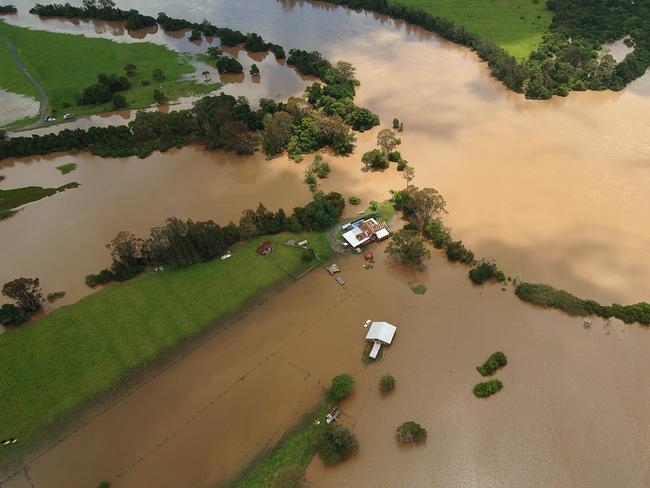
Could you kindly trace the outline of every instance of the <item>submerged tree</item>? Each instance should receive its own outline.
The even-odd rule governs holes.
[[[30,314],[40,310],[43,297],[39,279],[37,278],[27,278],[21,277],[5,283],[2,289],[2,295],[14,300],[19,308]]]
[[[392,239],[386,248],[385,252],[392,256],[398,257],[403,263],[412,265],[418,268],[422,267],[423,260],[430,258],[430,252],[427,248],[424,241],[420,236],[418,232],[414,230],[402,229],[393,234]]]

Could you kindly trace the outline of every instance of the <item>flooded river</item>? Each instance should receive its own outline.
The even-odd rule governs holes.
[[[307,475],[316,486],[423,486],[493,486],[644,487],[650,485],[649,385],[642,372],[649,366],[645,329],[598,321],[587,331],[578,320],[526,306],[496,286],[475,290],[466,280],[466,269],[448,265],[435,253],[424,275],[410,276],[381,259],[375,271],[364,272],[356,256],[341,261],[347,286],[339,289],[323,271],[315,273],[282,292],[92,421],[29,466],[30,478],[36,487],[87,487],[109,478],[116,487],[162,486],[207,486],[228,480],[313,405],[330,376],[346,370],[357,375],[357,391],[345,408],[362,448],[348,464],[327,470],[315,459]],[[120,4],[152,15],[163,9],[170,15],[256,32],[284,46],[321,50],[329,59],[353,62],[362,85],[356,101],[378,113],[386,126],[395,116],[405,123],[401,153],[416,169],[415,185],[436,187],[448,201],[447,224],[479,256],[493,256],[507,274],[554,285],[603,302],[650,302],[650,204],[650,77],[642,77],[622,92],[576,93],[564,99],[532,102],[505,90],[472,53],[417,28],[368,13],[302,1],[226,0],[180,4],[141,1]],[[247,158],[191,147],[146,158],[102,159],[83,154],[0,162],[1,188],[31,185],[53,186],[77,180],[82,186],[32,204],[0,225],[0,283],[18,276],[39,276],[48,290],[67,290],[66,304],[87,293],[82,277],[109,263],[105,245],[118,231],[128,229],[142,235],[170,215],[227,222],[258,203],[289,209],[311,198],[303,182],[304,166],[282,158],[266,161],[260,154]],[[406,184],[394,167],[382,174],[361,172],[360,155],[373,146],[376,130],[359,136],[358,150],[349,158],[331,158],[332,174],[320,187],[369,200],[385,200],[389,190]],[[398,324],[398,338],[380,364],[365,369],[360,362],[363,332],[359,325],[369,317]],[[512,362],[500,375],[505,390],[489,401],[475,400],[470,389],[479,379],[473,367],[498,348],[504,350]],[[113,25],[47,20],[21,13],[10,22],[46,29],[107,37],[123,42],[137,40]],[[275,65],[259,85],[265,96],[298,94],[306,82],[285,66]],[[393,429],[404,420],[417,420],[429,430],[427,445],[407,450],[394,445]],[[192,51],[189,41],[159,31],[137,36],[181,51]],[[398,388],[392,397],[381,399],[374,385],[384,370],[397,376]],[[430,287],[424,296],[414,295],[406,284],[411,278]],[[54,167],[68,161],[78,162],[78,170],[63,177]],[[6,486],[30,486],[20,476]],[[32,3],[20,0],[17,5],[24,13]],[[226,87],[233,94],[248,82]]]

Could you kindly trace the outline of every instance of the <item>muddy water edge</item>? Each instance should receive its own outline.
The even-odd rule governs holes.
[[[331,375],[346,371],[357,375],[357,390],[345,409],[362,446],[358,456],[338,468],[326,469],[315,459],[307,475],[317,486],[397,486],[407,478],[409,486],[647,486],[650,443],[648,400],[646,330],[598,320],[588,332],[575,319],[529,307],[498,287],[474,288],[466,281],[466,269],[448,265],[435,254],[425,273],[412,276],[386,262],[378,248],[379,266],[364,272],[357,256],[341,260],[347,287],[339,289],[324,272],[314,273],[287,289],[88,424],[26,468],[34,487],[87,486],[107,478],[117,486],[208,486],[226,481],[314,404]],[[377,112],[385,123],[398,116],[405,124],[401,153],[416,168],[416,185],[436,187],[447,198],[453,232],[480,256],[492,256],[509,273],[533,281],[543,281],[604,302],[631,302],[650,299],[650,230],[638,223],[648,221],[650,79],[642,77],[621,93],[585,93],[545,102],[530,102],[504,90],[470,52],[404,23],[319,3],[256,1],[185,6],[132,2],[144,14],[164,9],[171,15],[258,32],[273,42],[322,51],[329,59],[344,59],[356,65],[362,85],[357,102]],[[121,229],[143,233],[170,215],[226,222],[261,200],[269,207],[290,208],[310,198],[301,178],[305,167],[283,159],[237,158],[192,147],[144,159],[105,160],[84,155],[73,156],[80,168],[66,177],[83,183],[81,187],[31,205],[0,225],[2,236],[1,277],[5,281],[21,274],[41,276],[48,287],[70,291],[70,302],[84,294],[82,277],[108,263],[103,245]],[[354,156],[331,160],[333,172],[322,188],[377,201],[405,183],[394,168],[382,174],[363,174],[359,158],[373,143],[374,133],[365,133]],[[473,367],[498,348],[512,359],[503,375],[504,391],[486,403],[471,397],[471,386],[479,380]],[[64,156],[0,163],[11,187],[60,181],[53,167],[71,158]],[[362,366],[363,322],[369,317],[398,324],[398,338],[378,365]],[[21,13],[12,23],[131,40],[125,33],[96,29],[95,24],[45,20]],[[404,420],[418,420],[430,430],[427,445],[409,451],[394,443],[393,428]],[[379,397],[376,378],[386,370],[398,377],[398,388],[391,398]],[[407,282],[422,282],[430,289],[423,297],[412,294]],[[150,40],[174,44],[187,42],[158,32]],[[27,486],[27,477],[17,476],[7,486]],[[17,6],[24,12],[32,5],[21,0]]]

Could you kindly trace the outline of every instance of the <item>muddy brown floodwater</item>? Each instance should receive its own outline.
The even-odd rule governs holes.
[[[315,403],[329,377],[345,370],[357,376],[357,391],[345,407],[345,422],[357,432],[362,448],[354,458],[340,467],[326,470],[316,458],[307,473],[314,486],[479,486],[645,487],[649,485],[650,435],[647,330],[598,321],[586,331],[579,320],[529,307],[495,286],[474,289],[466,279],[466,269],[448,265],[436,253],[423,274],[414,276],[388,264],[378,248],[378,267],[364,272],[358,257],[342,258],[346,288],[338,288],[326,273],[318,271],[286,289],[27,466],[34,487],[87,487],[109,478],[115,487],[168,486],[207,486],[228,480]],[[377,112],[386,126],[396,116],[405,123],[401,153],[416,168],[416,185],[435,187],[447,198],[452,232],[479,256],[492,256],[509,275],[549,283],[607,303],[650,301],[650,204],[650,79],[646,75],[619,93],[575,93],[566,98],[534,103],[504,89],[471,52],[402,22],[319,3],[253,0],[181,3],[141,1],[121,5],[153,14],[164,9],[169,15],[257,32],[287,48],[320,49],[329,59],[353,62],[362,83],[356,102]],[[143,234],[169,216],[215,219],[222,224],[261,201],[271,208],[291,208],[311,198],[303,182],[304,165],[281,158],[266,162],[261,155],[245,158],[191,147],[144,159],[103,159],[82,155],[1,162],[2,188],[80,182],[80,187],[30,205],[13,218],[0,223],[0,281],[21,275],[40,276],[47,290],[65,289],[71,302],[86,293],[82,276],[109,263],[104,245],[121,229]],[[373,146],[377,130],[359,136],[358,150],[350,158],[329,157],[333,170],[321,189],[361,197],[364,202],[385,199],[389,189],[403,187],[404,181],[395,169],[371,174],[361,172],[360,155]],[[362,367],[363,323],[368,317],[398,324],[397,340],[378,365]],[[473,398],[470,387],[481,379],[473,368],[497,348],[505,351],[511,362],[500,374],[505,390],[485,402]],[[57,20],[42,21],[25,13],[10,19],[15,24],[108,37],[125,42],[136,40],[117,28]],[[404,420],[417,420],[430,431],[426,445],[406,450],[395,445],[393,429]],[[398,389],[388,398],[379,397],[375,381],[386,370],[398,377]],[[158,32],[136,36],[188,51],[185,39]],[[54,166],[74,159],[77,171],[61,177]],[[410,292],[408,280],[425,283],[430,289],[423,297]],[[274,76],[261,77],[268,94],[277,92]],[[28,486],[23,474],[7,483],[8,487]],[[19,0],[18,7],[25,12],[32,4]]]

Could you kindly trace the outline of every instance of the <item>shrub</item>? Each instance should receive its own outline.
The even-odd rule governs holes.
[[[330,174],[331,170],[330,165],[326,162],[322,162],[316,166],[316,175],[321,179],[325,178]]]
[[[461,240],[457,241],[452,241],[447,245],[446,252],[447,258],[451,261],[458,261],[465,264],[471,264],[474,260],[474,256],[471,250],[466,249]]]
[[[355,196],[351,196],[350,198],[349,196],[348,202],[352,205],[358,205],[361,203],[361,199]]]
[[[398,118],[394,118],[392,122],[392,125],[393,129],[399,129],[400,125],[400,122]]]
[[[503,276],[503,273],[500,273],[496,265],[493,261],[489,261],[484,259],[476,266],[469,271],[469,277],[474,284],[480,285],[491,279],[496,279],[499,281],[503,281],[503,279],[498,279]]]
[[[217,69],[220,74],[228,73],[232,73],[239,74],[243,72],[243,66],[235,59],[231,57],[227,56],[222,56],[217,59],[216,66]]]
[[[388,392],[392,391],[395,387],[396,383],[396,379],[391,375],[389,374],[385,374],[381,376],[379,384],[380,390],[383,392]]]
[[[107,481],[103,481],[99,483],[98,488],[110,488],[111,484],[111,483]]]
[[[160,104],[164,103],[168,100],[167,99],[166,95],[162,91],[158,89],[154,89],[153,92],[153,99],[156,103]]]
[[[0,306],[0,324],[5,325],[17,325],[21,324],[25,322],[29,319],[30,315],[28,312],[15,305],[15,304],[8,303]]]
[[[348,458],[351,453],[359,447],[358,441],[352,432],[340,425],[333,424],[327,427],[321,435],[318,441],[318,452],[325,464],[336,464],[341,462]]]
[[[488,397],[500,391],[503,387],[502,381],[497,380],[490,380],[490,381],[479,383],[474,386],[473,391],[474,395],[479,398],[483,398]]]
[[[272,484],[272,488],[302,488],[306,482],[305,478],[304,469],[297,465],[291,465],[284,468],[277,472]]]
[[[399,162],[402,160],[401,153],[398,151],[392,151],[388,153],[388,160],[391,162]]]
[[[336,403],[340,402],[349,396],[352,391],[354,381],[353,377],[347,374],[343,374],[341,375],[335,376],[332,380],[330,389],[328,393],[328,396],[330,400]]]
[[[125,97],[123,95],[119,94],[114,94],[113,97],[112,101],[115,108],[118,109],[123,108],[127,106],[127,101]]]
[[[508,364],[508,360],[503,352],[495,352],[481,365],[476,367],[477,371],[483,376],[491,376],[499,369],[506,366]]]
[[[427,222],[423,231],[424,236],[432,241],[435,247],[439,249],[446,248],[452,240],[449,229],[445,227],[441,219],[432,219]]]
[[[389,162],[387,156],[384,152],[379,149],[374,149],[363,154],[362,161],[364,165],[367,169],[377,170],[381,170],[389,168]]]
[[[403,443],[410,444],[426,440],[427,435],[427,431],[422,426],[415,422],[411,421],[407,421],[397,427],[396,432],[397,437],[399,441]]]
[[[52,292],[47,294],[46,298],[49,303],[51,303],[55,301],[64,297],[66,293],[65,291],[55,291],[57,292]]]
[[[398,162],[397,167],[397,171],[404,171],[408,165],[408,161],[401,159]]]

